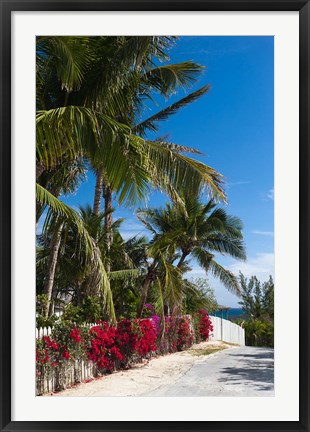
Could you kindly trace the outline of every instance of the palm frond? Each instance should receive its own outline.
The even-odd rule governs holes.
[[[243,240],[239,238],[234,238],[227,234],[216,233],[213,235],[211,234],[207,236],[206,241],[202,241],[203,246],[212,251],[222,253],[220,254],[226,255],[226,254],[240,260],[246,260],[246,256],[245,245]]]
[[[113,271],[108,273],[108,278],[111,280],[123,280],[129,278],[129,279],[138,278],[140,275],[140,270],[138,269],[125,269],[123,270],[119,270]]]
[[[167,120],[170,116],[175,114],[182,108],[192,103],[205,94],[209,92],[210,88],[209,83],[201,88],[191,93],[178,101],[167,107],[145,120],[140,123],[133,128],[133,132],[139,134],[144,135],[148,129],[149,130],[155,132],[159,129],[157,123],[161,121]],[[184,151],[189,151],[187,150],[181,150]]]
[[[183,285],[182,280],[182,275],[181,271],[166,260],[164,255],[161,260],[161,264],[163,268],[162,284],[163,284],[164,297],[166,304],[172,307],[176,307],[180,308],[182,304],[183,297],[183,293],[182,289]]]
[[[64,157],[74,159],[78,156],[83,155],[89,151],[91,145],[96,150],[107,153],[104,147],[105,142],[114,143],[116,137],[122,136],[123,137],[130,132],[128,128],[109,117],[92,109],[80,106],[68,106],[53,109],[46,111],[38,111],[36,115],[36,141],[37,159],[44,162],[47,168],[52,167],[60,163]]]
[[[47,67],[56,71],[60,88],[69,92],[80,89],[85,71],[90,61],[90,53],[88,48],[90,44],[89,37],[54,36],[37,37],[37,73],[40,73],[40,65],[41,67],[42,73],[46,73]]]
[[[156,67],[145,72],[145,73],[142,77],[146,84],[159,91],[163,95],[167,96],[174,91],[176,87],[181,87],[185,88],[190,86],[196,81],[198,76],[205,70],[204,66],[198,64],[191,61],[187,61],[174,64],[170,64]]]
[[[219,263],[214,260],[213,259],[210,263],[210,270],[214,276],[214,277],[219,278],[219,279],[229,291],[238,296],[240,296],[240,287],[238,282],[238,278],[230,271],[221,266]]]
[[[168,185],[172,185],[175,191],[179,193],[197,194],[201,190],[205,189],[212,198],[226,202],[226,198],[223,187],[223,176],[214,169],[207,165],[199,161],[183,155],[177,152],[174,152],[165,146],[161,146],[160,143],[152,141],[145,141],[144,148],[148,155],[149,166],[148,169],[152,177],[153,182],[153,186],[159,189],[164,190],[169,193]]]

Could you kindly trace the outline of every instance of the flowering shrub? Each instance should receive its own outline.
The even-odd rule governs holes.
[[[163,337],[161,341],[161,350],[163,353],[170,352],[176,352],[177,350],[177,321],[176,317],[168,316],[165,317],[164,328],[164,332]]]
[[[177,326],[177,350],[180,351],[191,347],[195,339],[193,331],[192,332],[190,317],[186,316],[185,317],[181,317],[178,319]]]
[[[133,330],[132,321],[128,319],[122,319],[118,324],[116,330],[116,342],[123,356],[122,365],[127,367],[127,365],[134,354],[137,341],[137,334]]]
[[[59,360],[77,360],[86,359],[86,355],[85,348],[88,342],[88,329],[85,327],[70,323],[66,322],[63,322],[56,325],[53,330],[51,336],[56,340],[59,345]]]
[[[61,348],[58,343],[57,343],[48,336],[44,336],[40,339],[37,339],[36,350],[36,361],[37,367],[44,365],[47,367],[53,366],[57,366],[58,362],[58,358],[61,350]]]
[[[204,341],[208,340],[208,339],[210,335],[213,331],[213,327],[212,322],[208,314],[205,310],[201,309],[200,309],[197,314],[194,315],[194,321],[196,340],[197,342]]]
[[[88,351],[88,358],[96,363],[99,368],[107,371],[111,371],[117,367],[122,367],[126,366],[137,356],[142,357],[157,349],[156,342],[156,332],[153,324],[150,320],[144,319],[131,320],[123,319],[118,323],[117,327],[110,326],[104,322],[97,326],[90,328],[91,342],[91,347]]]
[[[47,364],[50,359],[50,338],[46,339],[48,337],[43,337],[42,339],[38,339],[37,341],[36,352],[36,361],[37,365],[42,365]]]
[[[70,335],[69,335],[71,339],[78,343],[81,342],[81,335],[79,329],[74,326],[73,326],[71,330]]]
[[[137,337],[135,349],[141,357],[142,356],[146,355],[153,351],[155,352],[157,350],[156,341],[156,330],[154,325],[151,320],[145,319],[140,320],[135,320],[136,328],[138,329],[137,333]]]
[[[37,376],[39,380],[43,377],[50,377],[54,370],[58,389],[66,388],[66,371],[71,367],[74,373],[74,382],[80,382],[80,366],[82,360],[89,360],[95,364],[100,372],[111,372],[116,369],[127,367],[130,363],[139,361],[144,357],[151,355],[155,352],[165,353],[179,351],[189,348],[195,341],[196,335],[196,342],[207,340],[213,329],[209,315],[202,309],[194,317],[195,335],[193,330],[190,316],[177,317],[173,316],[165,317],[164,323],[158,315],[153,315],[147,319],[137,319],[133,320],[123,319],[115,326],[103,321],[90,328],[68,322],[62,322],[54,327],[51,335],[37,339],[36,356]],[[153,310],[148,307],[149,312]]]
[[[153,324],[156,334],[157,338],[160,334],[161,328],[161,320],[160,316],[156,315],[152,315],[151,318],[150,318]]]
[[[60,382],[59,367],[68,360],[70,359],[70,355],[66,347],[52,339],[48,336],[43,336],[43,338],[37,339],[36,344],[36,375],[40,385],[42,384],[42,378],[51,376],[53,370],[57,371],[57,388],[63,388]]]
[[[119,360],[123,360],[124,358],[122,354],[116,344],[115,335],[116,337],[116,331],[115,327],[111,326],[105,322],[101,322],[100,324],[93,327],[89,330],[90,336],[90,347],[87,353],[88,359],[93,361],[97,365],[99,369],[109,372],[113,371],[115,367],[115,363]]]
[[[85,345],[87,341],[88,328],[77,328],[76,325],[68,323],[62,323],[55,326],[50,336],[44,336],[36,341],[36,374],[39,381],[42,377],[49,378],[55,371],[56,385],[57,390],[65,388],[66,374],[66,370],[73,366],[74,376],[75,382],[80,382],[80,379],[76,363],[86,358]]]

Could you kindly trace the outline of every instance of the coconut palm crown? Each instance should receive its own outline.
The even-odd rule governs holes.
[[[197,196],[184,197],[185,207],[171,204],[167,204],[165,208],[138,210],[138,217],[153,234],[152,249],[158,249],[165,248],[169,250],[170,255],[175,257],[177,266],[181,271],[188,258],[194,258],[206,272],[210,272],[222,282],[226,288],[236,294],[240,292],[237,278],[232,272],[220,265],[216,258],[217,254],[229,256],[241,260],[246,260],[246,254],[242,231],[242,223],[239,218],[228,214],[225,209],[218,207],[212,199],[206,204],[202,203]]]

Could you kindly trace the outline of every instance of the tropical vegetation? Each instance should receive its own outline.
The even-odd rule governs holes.
[[[174,64],[169,63],[168,51],[177,41],[176,37],[128,36],[102,37],[75,37],[43,36],[37,38],[37,46],[36,187],[36,221],[44,225],[37,236],[37,325],[55,324],[55,310],[62,310],[64,321],[80,323],[105,320],[112,325],[122,319],[142,318],[147,312],[144,304],[151,303],[164,324],[164,316],[175,316],[212,306],[202,286],[185,278],[194,258],[205,271],[219,278],[229,290],[237,294],[240,288],[237,277],[219,263],[219,256],[226,255],[242,260],[246,258],[240,219],[227,213],[222,206],[226,201],[222,174],[195,157],[201,153],[194,148],[170,142],[164,137],[153,139],[161,123],[209,92],[209,84],[190,92],[204,70],[204,66],[188,60]],[[125,240],[121,234],[122,218],[114,219],[113,203],[130,207],[151,234],[147,237],[135,237]],[[96,183],[88,204],[75,209],[65,204],[61,198],[75,193],[91,171],[95,175]],[[141,204],[153,189],[166,193],[168,202],[165,208],[141,208]],[[172,103],[166,102],[182,88],[187,94]],[[156,110],[159,99],[165,100],[165,107]],[[147,115],[150,106],[157,111],[151,116]]]
[[[274,284],[272,276],[269,277],[268,281],[262,283],[256,276],[253,276],[248,279],[240,272],[239,276],[240,286],[240,293],[239,293],[241,300],[239,303],[245,312],[244,319],[236,321],[245,328],[246,345],[253,346],[274,347]]]

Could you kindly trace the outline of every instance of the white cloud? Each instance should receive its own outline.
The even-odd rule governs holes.
[[[270,231],[264,231],[256,230],[252,230],[254,231],[250,231],[254,234],[265,236],[269,236],[273,237],[274,236],[274,232]]]
[[[237,262],[227,267],[236,274],[238,274],[240,270],[245,276],[249,277],[255,275],[261,280],[264,281],[268,279],[270,275],[274,276],[274,253],[257,253],[255,257],[251,257],[245,262]]]
[[[147,238],[146,231],[142,232],[144,231],[138,230],[140,231],[132,230],[120,230],[121,235],[125,241],[129,240],[129,239],[134,237],[136,236],[140,237],[142,236],[146,236]]]
[[[121,226],[120,228],[120,232],[125,241],[135,236],[147,236],[148,232],[143,225],[135,221],[126,220]]]
[[[192,266],[190,271],[185,274],[185,275],[187,279],[203,277],[205,278],[206,277],[206,273],[204,269],[199,266]]]

